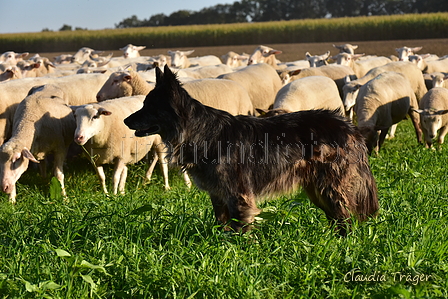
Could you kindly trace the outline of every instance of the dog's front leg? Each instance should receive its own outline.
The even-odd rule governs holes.
[[[261,210],[257,208],[254,195],[248,195],[244,194],[242,195],[230,196],[228,199],[228,207],[229,213],[231,220],[231,227],[233,231],[238,232],[245,232],[252,229],[252,224],[254,221],[254,217],[259,214]]]
[[[230,219],[229,212],[227,204],[222,200],[220,196],[212,195],[210,193],[210,197],[212,202],[215,215],[216,218],[219,223],[225,225]]]

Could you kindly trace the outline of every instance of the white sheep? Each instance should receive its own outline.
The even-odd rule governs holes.
[[[97,55],[102,53],[105,51],[101,51],[95,50],[91,48],[85,47],[81,47],[76,53],[72,55],[71,60],[72,63],[77,63],[81,64],[85,62],[83,61],[89,60],[90,56]]]
[[[276,69],[277,69],[280,62],[276,57],[275,55],[281,54],[282,52],[283,51],[273,49],[273,48],[262,45],[259,45],[249,57],[247,65],[251,65],[255,64],[264,63],[270,65]]]
[[[240,66],[245,66],[248,64],[248,60],[250,56],[250,55],[245,53],[241,54],[239,54],[233,51],[229,51],[229,52],[221,56],[221,58],[222,62],[230,67],[235,68],[242,67]]]
[[[403,46],[405,47],[397,48],[394,50],[398,53],[398,57],[399,61],[409,61],[409,56],[414,54],[422,49],[422,47],[411,47]]]
[[[448,87],[447,81],[448,79],[448,73],[435,72],[435,73],[430,74],[431,79],[432,87]]]
[[[420,101],[418,109],[414,110],[420,114],[420,124],[422,128],[425,141],[427,148],[432,148],[433,140],[438,135],[437,141],[439,144],[443,144],[445,136],[448,131],[448,89],[440,87],[434,87],[427,92]]]
[[[306,59],[309,63],[310,67],[318,67],[329,64],[328,63],[327,60],[328,59],[330,55],[330,51],[328,51],[324,54],[320,55],[312,55],[308,52],[305,53],[305,57]]]
[[[146,46],[137,46],[130,44],[126,45],[126,46],[119,49],[121,51],[123,51],[123,57],[126,58],[133,58],[140,57],[140,55],[139,51],[140,51],[146,48]]]
[[[12,51],[8,51],[3,53],[0,55],[0,63],[7,63],[15,65],[17,62],[23,60],[23,58],[24,58],[30,54],[28,52],[20,53],[16,53]]]
[[[410,61],[416,64],[423,73],[432,74],[430,73],[439,72],[448,72],[448,57],[444,57],[434,60],[430,58],[430,54],[427,54],[423,55],[413,55],[409,56],[409,61]]]
[[[250,96],[254,108],[269,109],[273,104],[277,93],[283,85],[274,67],[265,63],[260,63],[247,66],[234,72],[218,76],[219,79],[226,79],[234,81],[242,85],[246,89]]]
[[[171,66],[176,68],[180,68],[184,69],[193,66],[198,66],[215,65],[223,63],[218,57],[214,55],[207,55],[199,57],[192,58],[186,57],[192,54],[195,50],[183,51],[170,51],[169,49],[168,53],[171,58]]]
[[[373,150],[378,153],[383,143],[390,128],[402,120],[409,115],[413,123],[418,142],[422,143],[422,133],[420,127],[418,114],[412,109],[417,109],[418,103],[413,89],[409,81],[403,74],[395,72],[383,72],[360,87],[356,100],[355,110],[357,117],[357,124],[361,133],[365,137],[367,147],[370,153]]]
[[[358,45],[354,45],[350,44],[346,43],[348,44],[338,45],[334,45],[333,43],[333,47],[337,48],[340,52],[341,53],[348,53],[353,55],[355,54],[354,51],[355,50],[358,48]]]
[[[5,69],[1,74],[0,72],[0,82],[5,82],[11,80],[23,78],[22,77],[20,70],[15,66],[9,66],[9,67]]]
[[[4,82],[0,84],[0,113],[2,116],[0,119],[0,144],[2,144],[11,136],[12,130],[12,124],[13,118],[17,104],[23,100],[27,95],[28,91],[34,86],[48,84],[52,83],[56,85],[64,91],[66,98],[71,105],[80,105],[96,101],[96,96],[97,92],[108,78],[108,75],[102,74],[80,74],[76,75],[53,78],[48,77],[26,78]]]
[[[275,115],[277,110],[282,110],[291,112],[315,109],[327,109],[334,110],[339,109],[340,113],[344,115],[344,107],[335,82],[330,78],[323,76],[311,76],[295,80],[281,88],[277,94],[273,106],[273,110],[269,111],[265,110],[264,112],[268,115]],[[256,111],[262,112],[261,108]]]
[[[91,155],[95,161],[95,168],[103,190],[106,194],[108,193],[103,166],[105,164],[114,164],[113,179],[113,195],[118,193],[124,194],[127,175],[127,165],[136,163],[144,158],[154,148],[157,156],[155,156],[154,161],[158,160],[162,168],[164,180],[165,189],[169,189],[168,176],[168,168],[166,158],[167,152],[165,144],[162,141],[160,136],[156,134],[143,138],[135,138],[133,129],[132,131],[124,124],[123,119],[143,107],[144,97],[141,96],[129,97],[79,106],[72,106],[76,121],[76,129],[74,135],[74,141],[78,144],[84,146]],[[146,179],[150,180],[154,163],[146,172]]]
[[[224,110],[234,115],[241,114],[253,114],[254,109],[249,95],[245,88],[236,82],[230,80],[212,79],[205,79],[193,80],[186,82],[183,86],[191,96],[205,105],[218,109]],[[111,75],[97,94],[97,100],[100,102],[105,100],[129,96],[143,95],[145,96],[154,88],[154,84],[148,82],[142,78],[141,73],[130,71],[128,72],[116,72]]]
[[[64,183],[63,165],[76,125],[71,110],[68,106],[68,102],[61,88],[50,84],[32,88],[29,92],[28,96],[18,105],[14,116],[12,137],[0,147],[0,180],[2,191],[9,194],[10,201],[15,203],[16,199],[16,182],[27,169],[30,161],[37,163],[50,153],[54,153],[54,175],[61,184],[62,194],[66,195]]]
[[[352,68],[357,78],[363,77],[370,69],[392,62],[389,58],[382,56],[376,57],[372,57],[367,59],[359,60],[364,54],[356,54],[340,53],[332,57],[336,62],[336,63],[340,65],[344,65],[348,66]]]

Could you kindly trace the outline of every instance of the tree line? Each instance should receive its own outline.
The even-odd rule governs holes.
[[[337,0],[243,0],[236,1],[232,4],[220,4],[202,9],[199,11],[181,10],[174,12],[168,16],[162,13],[152,15],[147,19],[140,20],[134,15],[114,25],[117,28],[146,27],[209,24],[217,24],[273,21],[299,19],[312,19],[336,17],[345,17],[418,13],[443,12],[448,11],[448,0],[442,0]]]

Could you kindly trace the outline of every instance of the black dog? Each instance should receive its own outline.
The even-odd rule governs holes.
[[[315,205],[323,210],[330,221],[338,224],[341,234],[345,234],[345,224],[353,216],[362,221],[375,214],[379,208],[376,185],[368,163],[367,152],[363,138],[355,127],[334,111],[322,110],[301,111],[264,118],[258,118],[250,116],[233,116],[226,112],[205,106],[191,97],[182,87],[176,76],[167,66],[163,72],[156,67],[156,87],[147,95],[143,108],[125,119],[125,124],[136,131],[135,136],[146,136],[152,134],[160,134],[164,142],[171,147],[171,157],[185,169],[193,178],[197,186],[209,193],[217,220],[224,224],[229,223],[234,231],[247,230],[260,210],[256,207],[256,197],[291,191],[294,187],[301,186]]]

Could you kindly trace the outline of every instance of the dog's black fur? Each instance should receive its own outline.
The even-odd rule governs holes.
[[[208,192],[211,198],[217,220],[224,224],[229,223],[234,231],[247,230],[260,210],[256,207],[256,197],[291,191],[294,187],[301,186],[306,192],[312,202],[324,211],[328,220],[339,223],[340,233],[345,234],[344,223],[349,223],[352,216],[361,221],[375,215],[379,207],[375,182],[368,163],[367,152],[364,141],[356,127],[333,111],[323,110],[302,111],[265,118],[258,118],[250,116],[233,116],[226,112],[205,106],[189,96],[169,68],[165,66],[163,74],[159,68],[156,69],[156,87],[147,95],[143,108],[125,119],[125,124],[136,131],[136,136],[144,136],[157,133],[161,135],[164,142],[171,146],[171,157],[185,168],[193,178],[198,187]]]

